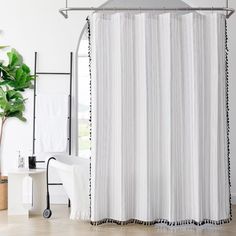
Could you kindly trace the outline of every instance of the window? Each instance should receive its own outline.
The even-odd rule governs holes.
[[[89,121],[90,117],[89,109],[90,101],[90,86],[89,84],[90,80],[89,69],[88,46],[88,39],[87,32],[85,31],[82,38],[80,42],[78,54],[78,125],[79,130],[78,133],[78,138],[79,156],[89,158],[90,156],[90,125]]]

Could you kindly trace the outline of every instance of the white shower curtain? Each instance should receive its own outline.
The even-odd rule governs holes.
[[[228,100],[226,36],[225,16],[217,13],[202,14],[198,13],[177,14],[169,13],[158,14],[153,12],[125,13],[95,13],[88,18],[90,42],[91,76],[91,134],[92,146],[90,187],[91,219],[92,224],[111,222],[122,224],[134,222],[148,224],[165,223],[169,225],[192,224],[201,225],[206,223],[219,224],[230,222],[231,218],[228,136]]]

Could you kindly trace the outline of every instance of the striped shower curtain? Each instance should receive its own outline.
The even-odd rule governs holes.
[[[114,222],[119,224],[136,223],[152,224],[163,223],[170,225],[192,224],[201,225],[208,223],[215,224],[228,223],[231,219],[229,160],[228,86],[227,67],[227,47],[226,20],[224,15],[216,13],[201,14],[193,13],[182,14],[145,12],[129,13],[118,12],[116,13],[95,13],[88,18],[88,26],[90,42],[91,106],[91,138],[92,148],[90,176],[90,200],[91,222],[96,225],[107,222]]]

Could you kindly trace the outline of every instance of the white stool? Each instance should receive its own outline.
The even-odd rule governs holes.
[[[17,169],[8,172],[8,216],[19,215],[23,215],[28,217],[31,215],[42,215],[43,212],[46,206],[46,170],[44,169],[26,170],[22,169]],[[33,186],[32,191],[32,207],[30,210],[23,206],[23,181],[26,176],[32,177]]]

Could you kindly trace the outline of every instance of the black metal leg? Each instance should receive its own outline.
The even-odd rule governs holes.
[[[69,198],[68,200],[68,208],[72,207],[71,206],[71,202]]]
[[[52,212],[50,208],[50,200],[49,187],[48,174],[49,168],[49,164],[50,160],[57,160],[53,157],[52,157],[48,159],[46,173],[46,178],[47,190],[47,194],[46,198],[47,202],[47,206],[43,213],[43,217],[46,218],[50,218],[52,214]]]

